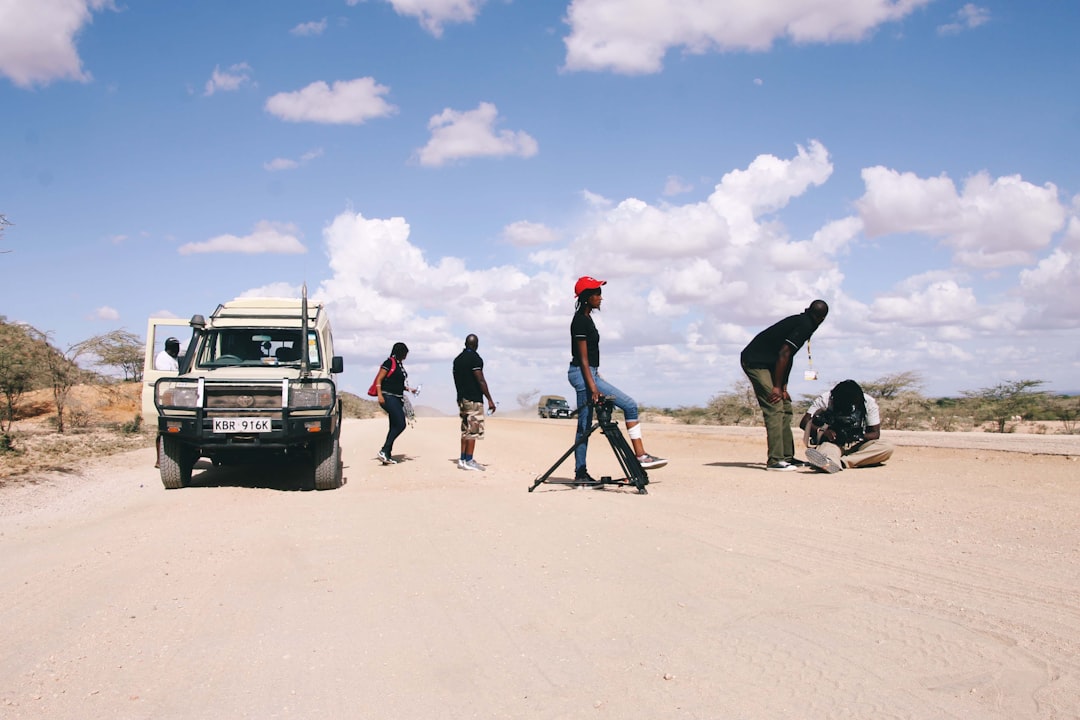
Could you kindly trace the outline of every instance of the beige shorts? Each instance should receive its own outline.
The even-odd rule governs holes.
[[[459,412],[461,419],[461,435],[463,439],[480,439],[484,437],[484,421],[485,419],[483,402],[477,402],[466,400],[459,400]]]

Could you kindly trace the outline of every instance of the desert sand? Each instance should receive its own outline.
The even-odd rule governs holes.
[[[764,472],[764,431],[646,424],[648,451],[672,459],[668,467],[651,472],[647,495],[630,488],[582,489],[550,484],[526,490],[572,443],[573,421],[495,417],[476,453],[487,472],[458,471],[456,418],[421,418],[395,445],[401,464],[383,467],[373,459],[386,429],[384,419],[347,421],[343,437],[346,486],[327,492],[297,492],[292,467],[198,467],[195,487],[163,491],[148,448],[90,463],[81,472],[0,489],[0,718],[15,719],[402,718],[969,718],[1010,720],[1080,716],[1080,437],[992,436],[989,446],[885,432],[900,448],[886,466],[828,474]],[[598,433],[589,452],[592,475],[619,475],[613,452]],[[573,474],[570,460],[554,476]]]

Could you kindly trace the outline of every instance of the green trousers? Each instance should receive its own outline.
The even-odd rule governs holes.
[[[782,399],[775,404],[768,401],[773,387],[772,372],[766,368],[749,368],[744,365],[743,369],[751,383],[762,411],[767,435],[768,451],[768,464],[794,458],[794,443],[792,431],[793,411],[791,400]]]

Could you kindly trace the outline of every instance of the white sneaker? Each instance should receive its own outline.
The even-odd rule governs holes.
[[[766,465],[766,469],[770,471],[796,471],[797,467],[785,461],[781,460],[782,461],[771,462]]]
[[[392,458],[392,457],[387,455],[384,451],[380,450],[378,454],[378,459],[381,461],[383,465],[388,465],[397,464],[397,461]]]
[[[643,469],[656,469],[665,466],[669,462],[665,459],[653,456],[646,453],[637,457],[638,462]]]
[[[462,470],[471,471],[478,469],[473,467],[472,467],[467,460],[463,459],[459,459],[457,462],[457,467]]]
[[[806,452],[806,457],[813,466],[828,473],[835,473],[843,470],[842,466],[837,463],[821,451],[816,448],[808,448]]]
[[[486,467],[480,464],[474,459],[464,461],[469,465],[470,470],[482,471],[486,471]]]

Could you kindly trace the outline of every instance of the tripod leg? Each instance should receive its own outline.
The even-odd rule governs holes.
[[[551,475],[580,445],[584,444],[595,430],[600,426],[595,422],[582,440],[577,442],[572,446],[543,474],[536,479],[533,484],[529,487],[528,491],[531,492],[540,484],[548,480]]]
[[[640,494],[647,494],[645,486],[648,482],[647,474],[638,461],[631,447],[623,435],[616,422],[612,422],[605,425],[603,432],[608,439],[611,446],[628,481],[635,486]]]

